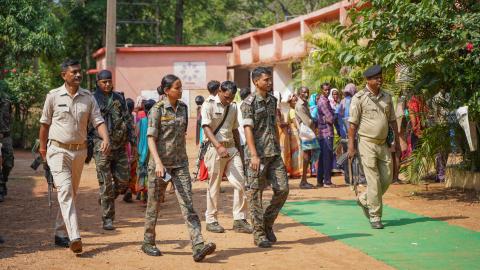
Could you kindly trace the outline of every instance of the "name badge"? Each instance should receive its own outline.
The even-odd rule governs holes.
[[[166,121],[164,122],[169,121],[176,119],[174,118],[176,117],[170,116],[162,116],[161,119],[161,121]]]

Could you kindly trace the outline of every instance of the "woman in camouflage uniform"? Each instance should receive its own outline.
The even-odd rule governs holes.
[[[201,232],[201,225],[200,220],[193,207],[191,179],[188,168],[188,159],[186,151],[186,132],[188,124],[188,114],[187,105],[180,100],[182,93],[182,84],[179,78],[171,74],[164,77],[159,88],[159,95],[165,94],[165,98],[156,103],[149,113],[147,134],[150,157],[148,168],[148,195],[145,226],[144,241],[141,249],[150,256],[160,256],[161,252],[155,245],[155,227],[160,203],[163,199],[169,178],[167,174],[171,175],[171,179],[173,183],[182,214],[187,225],[192,243],[193,257],[196,262],[203,260],[205,256],[214,252],[216,247],[214,243],[205,244]]]

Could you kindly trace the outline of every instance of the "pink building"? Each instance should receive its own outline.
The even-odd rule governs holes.
[[[198,95],[207,96],[206,85],[210,80],[214,80],[223,81],[227,79],[227,53],[231,51],[231,47],[227,46],[161,46],[157,47],[125,47],[117,48],[116,55],[116,64],[114,72],[115,89],[124,92],[126,97],[134,99],[141,95],[147,98],[157,98],[156,89],[160,85],[162,77],[167,74],[174,74],[181,78],[184,90],[182,99],[189,105],[190,117],[196,116],[194,98]],[[93,58],[96,59],[98,69],[89,71],[90,75],[98,71],[105,68],[106,64],[105,55],[105,49],[103,47],[93,54]]]
[[[244,34],[233,38],[231,44],[233,50],[228,55],[228,75],[229,79],[234,79],[240,87],[244,87],[251,86],[250,73],[256,66],[268,66],[272,68],[274,89],[282,93],[288,90],[291,91],[292,75],[296,68],[300,69],[301,65],[291,65],[298,63],[309,54],[310,48],[303,38],[317,25],[326,22],[333,22],[338,21],[342,24],[346,23],[347,19],[347,11],[352,5],[352,1],[344,0],[308,14],[300,16],[288,21],[277,24],[271,26],[257,31]]]
[[[126,97],[135,98],[140,95],[147,97],[154,97],[163,76],[172,73],[180,77],[184,85],[183,100],[189,105],[191,118],[196,116],[194,98],[198,95],[207,96],[206,85],[209,80],[215,80],[222,81],[227,79],[234,80],[240,88],[251,86],[250,73],[253,68],[261,65],[271,67],[273,72],[274,89],[281,93],[292,91],[292,75],[296,68],[301,70],[300,61],[309,54],[310,49],[304,38],[315,26],[321,23],[338,21],[343,24],[348,20],[347,11],[356,1],[343,0],[332,5],[302,16],[253,32],[234,37],[228,46],[170,46],[148,47],[127,47],[117,48],[116,54],[115,83],[116,90],[124,91]],[[88,71],[92,74],[105,67],[105,49],[101,48],[92,55],[97,60],[97,69]],[[283,103],[284,109],[288,107]]]

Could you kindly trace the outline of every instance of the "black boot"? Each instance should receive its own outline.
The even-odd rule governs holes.
[[[199,262],[203,260],[206,256],[211,254],[215,251],[216,247],[217,246],[213,243],[208,243],[206,244],[202,243],[194,246],[193,251],[193,258],[195,262]]]
[[[277,242],[277,239],[273,231],[273,228],[271,227],[267,227],[267,225],[265,229],[267,240],[268,238],[269,242],[273,243]]]
[[[5,189],[3,184],[0,184],[0,202],[3,202],[4,200],[4,196],[6,195],[5,193]]]
[[[144,243],[141,248],[143,252],[150,256],[162,256],[162,254],[161,252],[155,245]]]

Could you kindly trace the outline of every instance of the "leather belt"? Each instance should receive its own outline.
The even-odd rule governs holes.
[[[69,150],[72,151],[77,151],[87,149],[87,143],[79,144],[65,144],[54,140],[50,140],[50,144],[54,145],[63,149]]]
[[[233,141],[227,141],[225,142],[219,142],[226,148],[230,148],[235,147],[235,142]]]

